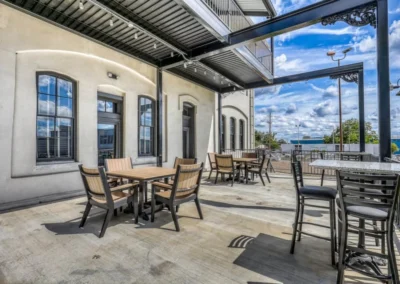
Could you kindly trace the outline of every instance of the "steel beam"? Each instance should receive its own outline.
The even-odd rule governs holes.
[[[222,154],[223,143],[222,138],[222,99],[222,95],[221,93],[217,93],[218,98],[217,99],[217,109],[218,133],[218,153],[221,154]]]
[[[157,149],[156,154],[157,152],[157,165],[158,167],[162,167],[163,155],[163,137],[162,133],[163,127],[163,89],[162,70],[159,68],[157,68],[157,99],[156,103],[157,121],[156,125]]]
[[[359,70],[358,73],[358,94],[359,114],[359,142],[360,152],[365,152],[365,142],[366,144],[365,137],[365,121],[364,100],[364,74],[363,70]]]
[[[377,70],[378,102],[379,134],[380,161],[383,162],[385,158],[391,158],[391,131],[390,108],[390,97],[389,50],[389,40],[388,36],[389,32],[388,25],[388,5],[387,0],[377,0],[377,29],[376,33],[377,37]]]
[[[321,22],[323,18],[367,5],[376,3],[376,0],[324,0],[287,14],[273,18],[269,20],[230,34],[227,37],[227,43],[215,42],[193,49],[190,54],[190,58],[197,60],[201,59],[230,50],[242,45],[262,40],[312,25]],[[179,58],[168,58],[161,61],[161,67],[167,68],[182,60]]]
[[[292,75],[281,77],[274,78],[273,84],[268,84],[267,82],[263,81],[256,82],[246,85],[246,89],[250,89],[266,87],[285,84],[314,79],[332,76],[349,73],[360,72],[358,71],[363,70],[363,63],[357,63],[353,64],[345,65],[339,67],[335,67],[312,71],[299,74]],[[234,91],[232,87],[228,87],[221,90],[222,93],[230,92]]]

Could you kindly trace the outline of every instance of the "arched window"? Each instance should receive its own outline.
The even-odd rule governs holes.
[[[224,151],[226,147],[225,142],[226,138],[225,140],[225,133],[226,123],[226,119],[224,115],[222,117],[222,121],[221,138],[222,141],[221,145],[222,149],[220,150]]]
[[[138,151],[139,156],[154,156],[154,128],[155,122],[154,124],[155,118],[154,120],[155,112],[155,104],[154,100],[148,97],[144,96],[139,96],[138,110],[139,116],[138,131],[139,131],[138,135],[139,139],[139,153]]]
[[[245,142],[244,133],[244,122],[241,118],[241,120],[239,120],[239,142],[240,150],[244,150],[244,143],[245,145],[244,140]]]
[[[37,161],[42,162],[65,160],[75,160],[75,142],[76,92],[76,82],[65,76],[51,72],[38,72],[37,77]]]
[[[232,117],[230,119],[230,148],[231,150],[235,150],[236,146],[235,144],[236,136],[236,119]]]

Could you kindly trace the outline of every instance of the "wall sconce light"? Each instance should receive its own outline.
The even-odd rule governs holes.
[[[119,79],[119,76],[118,75],[111,72],[107,72],[107,76],[112,79],[116,79],[115,80]]]

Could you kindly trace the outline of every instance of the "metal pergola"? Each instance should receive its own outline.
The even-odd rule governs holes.
[[[380,160],[391,156],[390,101],[388,32],[388,0],[325,0],[290,13],[270,19],[262,23],[228,34],[222,42],[180,5],[178,0],[150,0],[146,1],[130,0],[78,0],[74,1],[64,0],[0,0],[0,2],[46,21],[57,26],[150,64],[158,69],[157,84],[157,145],[158,165],[162,163],[162,71],[166,71],[217,92],[219,96],[218,103],[219,131],[222,123],[221,102],[222,94],[235,91],[286,83],[297,78],[309,79],[320,74],[327,76],[346,76],[356,70],[348,66],[327,69],[286,77],[274,78],[272,82],[264,79],[246,64],[232,51],[239,47],[318,23],[325,25],[335,24],[339,20],[353,26],[371,25],[377,29],[377,57]],[[357,69],[359,90],[363,95],[363,78],[361,69]],[[364,102],[360,95],[360,113]],[[360,115],[360,124],[364,122]]]

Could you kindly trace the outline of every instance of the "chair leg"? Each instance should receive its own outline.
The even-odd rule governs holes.
[[[260,174],[260,178],[262,182],[263,186],[265,186],[265,183],[261,173]]]
[[[393,225],[388,225],[387,241],[388,251],[388,257],[389,263],[390,273],[392,277],[392,283],[400,283],[398,271],[396,261],[396,256],[394,247],[393,236],[394,232],[393,231]]]
[[[139,200],[138,201],[139,197],[139,190],[137,187],[134,192],[133,199],[134,199],[133,202],[134,214],[135,224],[138,224],[138,216],[139,216],[138,212],[139,208],[138,204]]]
[[[86,221],[92,206],[93,205],[89,203],[91,202],[87,202],[85,210],[83,215],[82,218],[81,222],[79,226],[80,228],[83,227],[84,227]]]
[[[301,202],[302,204],[300,206],[300,214],[299,219],[300,217],[299,224],[299,229],[297,241],[301,241],[302,231],[302,227],[304,212],[304,197],[301,197]]]
[[[299,218],[300,205],[300,201],[299,197],[297,197],[296,212],[295,217],[295,221],[293,227],[293,232],[292,243],[290,251],[291,255],[292,254],[294,253],[296,237],[298,224]]]
[[[113,209],[107,209],[107,211],[103,224],[99,237],[100,238],[102,238],[103,237],[105,233],[109,223],[112,217],[113,213]]]
[[[200,202],[198,198],[197,198],[194,200],[196,205],[197,209],[200,219],[203,219],[203,216],[202,211],[200,206]]]
[[[324,178],[325,170],[322,170],[321,181],[321,186],[323,186]]]
[[[333,201],[330,201],[330,225],[331,243],[331,262],[334,267],[336,264],[336,258],[335,254],[336,248],[335,242],[336,244],[335,227],[334,223],[335,221],[335,200],[331,200]]]
[[[211,169],[210,172],[208,179],[210,179],[213,171],[213,169]]]
[[[236,175],[235,170],[232,175],[231,184],[231,185],[233,188],[234,180],[236,176],[235,173]]]
[[[176,213],[178,213],[180,206],[181,205],[177,205],[176,208]]]
[[[175,210],[175,206],[174,208],[173,204],[170,204],[170,209],[171,213],[175,226],[177,232],[181,231],[180,230],[180,229],[177,216]]]
[[[385,254],[385,250],[386,250],[385,246],[386,246],[385,242],[385,238],[382,238],[381,243],[381,250],[382,254]],[[385,222],[383,221],[381,221],[381,230],[384,231],[385,229]]]
[[[338,269],[337,280],[337,284],[342,284],[344,279],[344,277],[345,263],[344,265],[347,242],[347,224],[345,220],[342,220],[341,232],[340,243],[339,256]]]
[[[155,203],[156,203],[155,201],[154,186],[152,186],[152,193],[151,208],[151,222],[154,222],[155,216]]]
[[[219,172],[217,171],[215,179],[215,182],[213,183],[217,184],[217,180],[218,178]]]
[[[268,174],[268,173],[267,169],[265,172],[268,182],[271,183],[270,178]],[[261,174],[260,175],[261,177]]]

